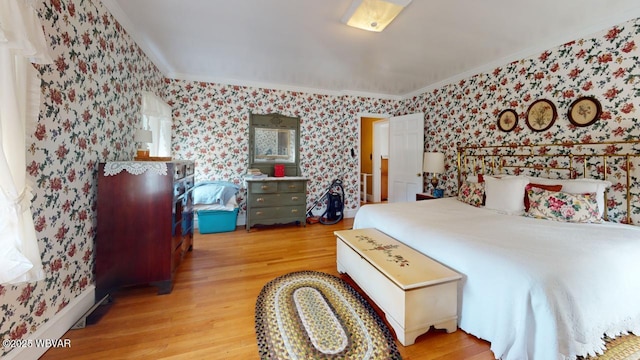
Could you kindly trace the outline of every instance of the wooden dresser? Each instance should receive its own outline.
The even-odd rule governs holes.
[[[158,287],[158,295],[172,292],[174,274],[185,254],[193,248],[193,209],[194,161],[171,161],[169,162],[120,162],[100,163],[98,173],[97,230],[95,251],[96,299],[100,300],[118,288],[124,286],[142,284],[150,284]]]
[[[246,179],[247,185],[247,213],[246,228],[248,232],[252,226],[259,224],[264,225],[281,224],[297,222],[306,226],[306,191],[308,179],[296,176],[289,177],[270,177],[258,179]]]

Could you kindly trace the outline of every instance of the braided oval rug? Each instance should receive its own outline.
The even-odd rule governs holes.
[[[311,271],[301,271],[287,274],[274,279],[265,285],[257,299],[255,311],[255,323],[260,359],[401,359],[392,335],[384,323],[367,302],[354,289],[341,279],[326,273]]]
[[[604,354],[596,356],[578,357],[579,360],[640,360],[640,336],[629,334],[613,338],[605,337],[605,344],[606,348]]]

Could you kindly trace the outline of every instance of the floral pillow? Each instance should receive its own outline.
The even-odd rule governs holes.
[[[477,207],[481,206],[483,204],[484,192],[484,183],[477,183],[465,181],[461,186],[458,193],[458,200]]]
[[[536,188],[540,188],[545,190],[557,192],[562,190],[562,185],[550,185],[542,184],[530,183],[525,187],[524,204],[525,208],[525,212],[528,212],[530,207],[528,194],[528,190],[535,187]]]
[[[601,218],[599,214],[596,193],[578,194],[572,194],[559,191],[548,191],[541,188],[533,187],[527,191],[530,205],[528,216],[538,218],[564,222],[593,223],[601,223]]]

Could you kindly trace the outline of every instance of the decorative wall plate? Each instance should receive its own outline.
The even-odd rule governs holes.
[[[592,124],[600,118],[601,112],[601,105],[599,101],[593,97],[584,96],[577,99],[570,105],[568,112],[568,119],[573,125],[581,127],[587,126]]]
[[[498,116],[498,125],[499,129],[505,132],[512,131],[517,125],[518,120],[518,116],[514,109],[504,109]]]
[[[555,121],[557,117],[557,113],[555,105],[550,101],[543,98],[532,103],[527,110],[526,121],[527,126],[533,131],[539,132],[549,129]]]

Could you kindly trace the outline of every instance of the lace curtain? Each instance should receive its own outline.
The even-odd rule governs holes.
[[[160,98],[152,93],[143,91],[142,104],[143,126],[146,130],[151,130],[153,142],[150,145],[150,156],[171,157],[171,138],[172,116],[171,107]]]
[[[0,284],[12,284],[43,279],[44,275],[31,210],[32,188],[27,184],[26,163],[26,129],[33,129],[38,118],[40,102],[40,82],[37,72],[31,63],[51,63],[43,31],[32,1],[26,0],[0,0],[0,191]]]

